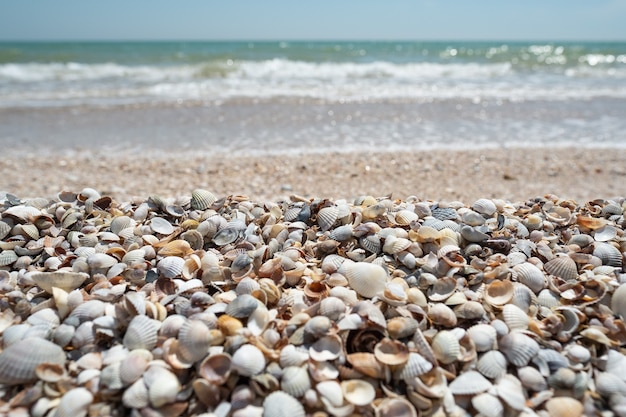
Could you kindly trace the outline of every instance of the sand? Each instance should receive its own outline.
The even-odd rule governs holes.
[[[583,202],[599,198],[626,196],[626,149],[520,148],[516,149],[487,149],[472,151],[429,150],[400,153],[381,152],[245,156],[180,153],[175,152],[151,154],[115,152],[77,153],[43,157],[34,154],[4,155],[0,171],[0,191],[12,193],[22,198],[35,197],[53,197],[60,191],[79,191],[85,187],[91,187],[120,201],[136,198],[140,199],[154,194],[164,197],[188,196],[194,188],[205,188],[220,196],[243,194],[257,201],[275,201],[294,194],[309,198],[319,197],[338,199],[366,195],[380,196],[387,195],[402,199],[414,195],[423,200],[471,202],[481,197],[518,201],[548,194]]]

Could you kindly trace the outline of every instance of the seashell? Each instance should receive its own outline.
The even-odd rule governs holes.
[[[175,402],[181,387],[180,383],[176,375],[165,368],[157,365],[149,367],[145,374],[143,379],[148,389],[149,402],[153,407],[158,408],[171,403]]]
[[[491,217],[497,210],[495,203],[491,200],[483,198],[477,200],[472,204],[471,208],[477,212],[486,216]]]
[[[486,302],[493,306],[501,306],[508,303],[512,299],[514,292],[514,286],[512,282],[507,280],[494,280],[485,287],[484,298]]]
[[[530,319],[525,311],[513,304],[507,304],[503,306],[502,312],[502,316],[504,321],[507,325],[510,330],[524,330],[528,328],[529,323]]]
[[[35,381],[37,378],[36,370],[38,365],[44,363],[55,365],[64,366],[66,357],[62,348],[49,341],[38,338],[26,338],[11,344],[0,353],[0,383],[8,385],[16,385]]]
[[[482,375],[476,371],[470,370],[459,375],[449,384],[449,388],[453,395],[472,395],[484,392],[490,389],[493,385]]]
[[[488,378],[495,379],[499,378],[506,373],[507,369],[507,362],[505,356],[500,352],[496,350],[490,350],[483,354],[477,363],[476,367],[479,372]]]
[[[518,367],[526,366],[529,362],[539,351],[539,346],[535,340],[521,333],[508,333],[500,338],[499,343],[499,350],[505,355],[509,362]]]
[[[567,397],[554,397],[545,402],[545,408],[551,417],[582,417],[584,410],[583,404],[579,401],[573,398]]]
[[[141,409],[147,407],[149,404],[149,398],[148,389],[143,380],[144,379],[139,379],[129,387],[125,390],[122,396],[122,402],[125,407],[137,409]]]
[[[174,226],[167,220],[163,218],[159,217],[153,217],[150,222],[150,227],[154,233],[164,235],[168,235],[172,234],[175,230]]]
[[[274,391],[263,400],[263,417],[305,417],[305,411],[303,405],[297,399],[283,391]]]
[[[104,315],[106,304],[99,300],[93,299],[85,302],[75,307],[70,314],[69,317],[78,319],[80,323],[92,320],[103,315]],[[68,295],[68,303],[70,303],[69,298],[71,298],[73,292]],[[82,295],[80,298],[82,302]]]
[[[281,367],[294,366],[299,366],[308,361],[309,357],[308,351],[299,348],[292,344],[288,344],[283,348],[281,349],[279,362]]]
[[[374,350],[374,354],[377,360],[382,363],[388,365],[400,365],[406,363],[409,357],[409,350],[405,344],[396,340],[385,338],[376,344]]]
[[[501,400],[513,409],[519,411],[523,410],[526,405],[526,400],[521,382],[514,376],[510,374],[506,374],[499,379],[496,385],[496,391]]]
[[[545,263],[544,266],[545,271],[550,274],[564,279],[565,280],[576,280],[578,277],[578,273],[576,264],[573,259],[566,255],[562,255],[564,256],[559,256]]]
[[[385,377],[385,365],[378,361],[373,353],[363,352],[355,352],[347,355],[346,357],[347,361],[351,364],[354,370],[363,374],[377,379]]]
[[[337,358],[341,355],[343,348],[342,339],[336,335],[331,335],[329,336],[325,336],[317,340],[309,349],[309,356],[314,360],[319,362],[326,361],[331,361]],[[293,395],[294,394],[288,391],[287,392]]]
[[[433,364],[421,355],[419,353],[409,352],[409,357],[407,361],[402,368],[398,374],[399,378],[403,379],[407,381],[424,374],[428,372],[433,368]]]
[[[489,350],[494,349],[497,343],[497,334],[495,329],[491,325],[485,324],[478,324],[467,329],[467,333],[474,344],[477,352],[484,352]]]
[[[284,369],[283,370],[281,378],[281,389],[288,394],[294,397],[300,397],[304,395],[306,391],[311,388],[310,378],[306,367],[296,366],[289,366]]]
[[[431,342],[431,346],[435,356],[440,363],[446,364],[450,364],[456,361],[459,357],[461,351],[459,342],[456,336],[451,331],[443,330],[437,333]]]
[[[214,384],[221,385],[227,381],[230,375],[232,360],[231,356],[226,353],[207,355],[206,357],[199,366],[198,373],[205,379]]]
[[[57,417],[83,417],[87,415],[88,409],[94,399],[93,394],[87,389],[82,387],[78,387],[70,390],[63,395],[57,407],[54,415]]]
[[[610,225],[606,225],[594,231],[593,238],[596,242],[607,242],[612,240],[616,238],[617,234],[617,230],[614,226]],[[587,236],[589,235],[584,235]]]
[[[353,234],[353,227],[351,224],[348,224],[337,227],[330,232],[329,238],[335,241],[342,242],[346,241],[351,238],[352,238]]]
[[[418,322],[414,319],[410,317],[406,317],[398,316],[400,317],[395,317],[387,321],[387,330],[391,338],[396,340],[411,337],[415,332],[418,327]]]
[[[473,320],[480,319],[486,315],[486,311],[481,303],[474,301],[468,301],[456,306],[453,310],[458,319]]]
[[[371,298],[384,291],[388,277],[386,271],[379,265],[363,262],[352,262],[347,267],[345,262],[342,266],[342,269],[345,269],[345,275],[348,280],[350,287],[354,290],[361,296],[367,298]]]
[[[332,295],[321,300],[319,307],[319,313],[327,317],[332,320],[339,320],[340,317],[345,314],[346,310],[346,306],[345,302],[341,299]]]
[[[538,392],[546,390],[548,387],[547,383],[543,375],[535,368],[530,366],[526,366],[517,369],[517,375],[524,388],[534,391]]]
[[[414,405],[406,399],[401,397],[395,398],[385,398],[380,403],[375,406],[376,413],[376,417],[417,417],[418,415]]]
[[[613,395],[626,396],[626,383],[623,379],[618,376],[608,372],[599,372],[596,376],[595,381],[597,393],[606,398],[607,398]]]
[[[626,283],[623,283],[615,290],[612,296],[611,301],[611,309],[617,316],[621,316],[622,320],[626,320]]]
[[[536,294],[540,292],[545,286],[545,278],[543,272],[538,268],[534,265],[528,262],[524,262],[512,267],[517,274],[518,281],[525,285],[532,290]]]
[[[385,242],[382,248],[385,253],[393,255],[399,254],[401,252],[407,250],[411,246],[412,242],[408,239],[396,237],[392,235],[386,236]]]
[[[328,380],[326,381],[322,381],[317,384],[315,388],[320,395],[322,400],[329,403],[335,407],[340,407],[344,402],[343,395],[340,384],[336,381],[332,380]]]
[[[192,191],[190,205],[193,210],[198,210],[202,211],[210,208],[217,199],[215,195],[209,191],[202,189],[196,189]]]
[[[212,341],[211,333],[208,327],[200,320],[188,319],[181,327],[178,334],[179,345],[178,348],[178,354],[181,359],[189,363],[194,363],[205,357],[208,353],[208,349]]]
[[[440,239],[441,235],[438,229],[426,225],[422,225],[417,231],[413,237],[412,240],[422,243],[428,243],[433,242]]]
[[[458,218],[458,215],[456,211],[453,207],[432,207],[431,210],[432,217],[436,219],[441,221],[448,220],[454,220]]]
[[[152,355],[149,351],[142,349],[136,349],[131,351],[127,357],[122,360],[119,372],[119,376],[122,383],[126,386],[130,385],[142,377],[142,376],[147,369],[150,361],[152,360]]]
[[[430,301],[436,302],[440,302],[444,301],[448,298],[454,293],[456,289],[457,283],[456,279],[451,277],[442,277],[444,278],[437,279],[433,285],[428,289],[428,297]]]
[[[173,278],[177,277],[181,275],[184,267],[185,261],[183,258],[176,256],[168,256],[161,259],[157,264],[157,269],[162,276],[166,278]]]
[[[356,406],[363,406],[368,405],[375,399],[376,395],[374,387],[368,382],[364,380],[354,379],[343,381],[340,383],[345,400]]]
[[[242,230],[241,224],[236,223],[238,224],[228,225],[216,233],[212,240],[217,246],[225,246],[234,242],[239,239],[242,231],[245,230],[245,226]]]
[[[597,242],[594,245],[593,255],[601,259],[603,265],[607,265],[619,268],[623,267],[622,266],[622,255],[619,249],[609,243]]]
[[[476,243],[484,241],[489,239],[489,235],[486,234],[474,227],[466,225],[461,227],[460,234],[466,241]]]
[[[457,318],[453,310],[448,306],[441,303],[437,303],[430,306],[428,312],[428,317],[434,324],[448,328],[452,328],[456,326],[457,322]]]
[[[238,348],[232,357],[232,363],[231,368],[237,371],[241,376],[251,376],[259,374],[265,368],[266,362],[264,355],[258,348],[250,344],[244,344]]]
[[[170,257],[175,256],[183,258],[193,253],[193,248],[192,250],[188,241],[180,239],[176,239],[169,242],[159,249],[158,254],[164,257]]]
[[[4,239],[10,232],[12,229],[12,228],[9,224],[4,221],[1,221],[0,219],[0,240]]]
[[[242,294],[229,303],[226,308],[225,313],[230,316],[241,319],[245,318],[249,316],[256,310],[259,305],[259,301],[251,295],[247,294]]]
[[[323,232],[330,230],[338,219],[339,213],[339,209],[335,206],[324,207],[324,208],[320,209],[317,215],[317,221],[320,227],[320,230],[325,231]]]
[[[9,266],[13,264],[19,257],[15,252],[14,250],[3,250],[0,254],[0,266]]]
[[[488,393],[483,393],[472,397],[471,402],[474,409],[480,413],[480,415],[487,417],[502,417],[504,412],[504,407],[500,400],[492,394]]]
[[[140,349],[151,350],[156,346],[157,340],[157,333],[159,329],[159,322],[158,322],[143,315],[137,315],[131,320],[126,330],[123,340],[123,344],[128,350]]]
[[[380,253],[382,249],[382,244],[379,236],[375,234],[373,235],[368,235],[360,238],[359,242],[362,248],[371,253],[376,254]]]

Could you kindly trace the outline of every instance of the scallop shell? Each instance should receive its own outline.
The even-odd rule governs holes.
[[[149,403],[156,408],[175,402],[181,387],[180,383],[176,375],[165,368],[160,366],[151,366],[146,372],[143,378],[148,388]]]
[[[200,320],[188,319],[181,327],[178,334],[178,342],[179,340],[178,352],[179,356],[185,361],[189,363],[194,363],[205,357],[208,353],[208,349],[212,341],[211,333],[208,327]]]
[[[37,338],[27,338],[16,342],[5,348],[0,354],[0,383],[8,385],[16,385],[31,382],[37,380],[36,370],[37,366],[43,363],[53,364],[64,366],[66,357],[62,348],[53,343],[43,339]]]
[[[350,287],[363,297],[367,298],[371,298],[384,291],[388,277],[386,271],[380,266],[375,264],[363,262],[355,262],[346,267],[345,261],[341,268],[345,267],[345,275],[348,280]]]
[[[432,305],[431,305],[428,311],[428,317],[434,324],[448,328],[452,328],[456,326],[457,322],[457,317],[453,310],[448,306],[442,303],[437,303]]]
[[[534,265],[528,262],[524,262],[513,267],[517,274],[518,281],[530,288],[534,293],[538,293],[544,288],[546,284],[544,275],[542,271]]]
[[[418,220],[419,216],[415,212],[410,210],[404,209],[399,211],[395,213],[394,218],[397,225],[406,226]]]
[[[498,378],[505,374],[507,370],[507,364],[506,357],[500,352],[496,350],[492,350],[484,353],[478,361],[477,364],[477,369],[480,373],[489,378],[494,379]]]
[[[280,354],[279,362],[282,367],[293,366],[299,366],[306,362],[309,358],[308,351],[299,348],[292,344],[288,344],[283,348],[281,349]]]
[[[492,394],[488,393],[483,393],[472,397],[471,402],[474,409],[480,413],[480,415],[487,417],[502,417],[504,412],[504,407],[500,400]]]
[[[405,317],[399,316],[388,320],[387,325],[387,329],[389,336],[393,339],[402,339],[410,337],[413,335],[418,327],[418,322],[414,319],[410,317]]]
[[[479,213],[491,217],[497,210],[495,203],[491,200],[482,198],[475,201],[471,206],[475,211]]]
[[[129,353],[129,355],[122,361],[119,372],[120,379],[125,386],[131,385],[136,381],[141,378],[144,373],[147,369],[152,356],[151,352],[143,349],[135,349]]]
[[[83,417],[87,415],[88,409],[94,399],[93,395],[87,388],[79,387],[70,390],[63,395],[56,409],[55,416],[58,417]]]
[[[274,391],[263,400],[263,417],[305,417],[305,411],[303,405],[297,399],[283,391]]]
[[[505,355],[509,362],[518,367],[526,366],[529,362],[539,351],[539,346],[537,342],[531,338],[521,333],[509,333],[501,337],[499,341],[499,350]]]
[[[512,374],[506,374],[498,380],[496,387],[496,391],[501,400],[514,410],[520,411],[524,409],[526,400],[521,382]]]
[[[202,189],[196,189],[192,191],[190,204],[193,210],[205,210],[212,206],[217,199],[215,195],[209,191]]]
[[[478,372],[470,370],[459,375],[449,384],[449,388],[452,393],[456,395],[471,395],[484,392],[490,389],[492,385],[485,377]]]
[[[478,324],[467,329],[467,333],[474,344],[477,352],[484,352],[489,350],[494,349],[497,343],[497,334],[495,329],[491,325],[485,324]]]
[[[364,380],[352,379],[343,381],[340,383],[344,396],[345,400],[354,405],[361,406],[369,405],[376,397],[376,393],[374,387],[368,382]]]
[[[137,349],[142,349],[151,350],[156,346],[157,340],[157,334],[160,323],[143,315],[138,315],[133,318],[129,324],[123,339],[123,343],[126,348],[130,350]]]
[[[5,238],[10,232],[12,228],[9,224],[5,222],[0,220],[0,240]]]
[[[149,404],[148,388],[146,386],[143,379],[139,379],[124,391],[122,398],[122,402],[126,407],[131,408],[140,409],[148,406]]]
[[[251,376],[259,374],[265,368],[266,362],[264,355],[257,347],[249,344],[244,344],[238,348],[232,357],[232,369],[236,370],[241,376]]]
[[[14,250],[3,250],[0,254],[0,266],[8,266],[13,264],[18,259],[18,255],[16,254]]]
[[[176,256],[168,256],[161,259],[157,264],[157,269],[163,277],[168,278],[174,278],[181,275],[184,267],[185,261],[183,258]]]
[[[327,231],[331,229],[337,220],[339,213],[339,209],[335,206],[324,207],[324,208],[320,209],[317,215],[317,221],[322,231]]]
[[[227,225],[227,226],[219,230],[214,236],[212,240],[216,245],[221,246],[225,246],[234,242],[239,238],[242,231],[240,225]]]
[[[607,265],[619,268],[623,267],[622,266],[622,255],[619,249],[609,243],[597,242],[594,245],[593,255],[601,259],[603,265]]]
[[[259,305],[259,301],[251,295],[247,294],[242,294],[229,303],[226,308],[225,313],[230,316],[241,319],[245,318],[249,316],[256,310]]]
[[[545,271],[550,274],[564,279],[565,280],[577,280],[578,274],[577,267],[575,261],[568,256],[564,254],[563,256],[559,256],[545,263],[544,266]]]
[[[285,392],[295,397],[300,397],[304,395],[306,391],[311,388],[311,381],[306,367],[296,366],[289,366],[284,369],[283,370],[281,378],[281,389]]]
[[[607,398],[615,394],[621,396],[626,396],[626,383],[623,379],[618,376],[611,373],[605,372],[599,372],[595,379],[596,387],[597,392],[602,396]]]
[[[398,376],[406,381],[410,380],[416,377],[424,374],[428,372],[433,368],[433,364],[421,355],[419,353],[409,352],[409,357],[407,361],[402,368],[398,375]]]
[[[329,296],[321,300],[319,307],[319,313],[327,317],[332,320],[338,320],[346,311],[346,306],[345,302],[341,299],[333,296]]]
[[[446,364],[450,364],[456,361],[460,354],[460,345],[456,336],[451,331],[443,330],[438,332],[432,341],[431,346],[437,360],[441,363]]]
[[[524,330],[528,328],[529,323],[530,319],[526,312],[521,309],[517,306],[513,304],[508,304],[503,307],[502,312],[502,316],[504,321],[507,325],[510,330]]]

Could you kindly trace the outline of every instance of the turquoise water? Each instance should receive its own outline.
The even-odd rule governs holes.
[[[192,143],[219,143],[226,138],[245,147],[267,145],[273,140],[325,143],[329,146],[375,147],[381,145],[442,146],[531,144],[570,144],[626,146],[626,42],[256,42],[62,42],[0,43],[0,141],[45,133],[54,139],[50,128],[61,114],[64,125],[57,138],[86,135],[82,122],[100,126],[88,134],[122,140],[130,137],[155,141],[159,135],[184,136]],[[166,109],[178,109],[178,116]],[[82,113],[80,120],[71,115]]]

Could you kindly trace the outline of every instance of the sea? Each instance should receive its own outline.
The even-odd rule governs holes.
[[[438,149],[553,147],[626,147],[626,42],[396,41],[217,41],[117,42],[0,42],[0,146],[26,150],[39,149],[70,151],[90,150],[185,151],[239,154],[363,151],[406,151]]]

